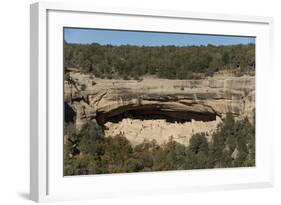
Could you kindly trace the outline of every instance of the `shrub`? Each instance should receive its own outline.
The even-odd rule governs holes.
[[[115,136],[105,138],[102,128],[94,121],[90,121],[83,126],[80,131],[77,131],[72,123],[65,123],[64,131],[69,140],[64,145],[64,175],[70,175],[89,174],[112,173],[128,172],[151,171],[177,170],[188,169],[199,169],[229,167],[242,167],[255,165],[255,128],[247,119],[236,121],[230,113],[226,117],[212,136],[212,141],[208,142],[204,133],[198,133],[193,135],[190,140],[188,146],[175,142],[172,138],[166,143],[160,146],[154,141],[145,141],[133,148],[125,136],[121,133]],[[232,155],[235,149],[237,154]]]

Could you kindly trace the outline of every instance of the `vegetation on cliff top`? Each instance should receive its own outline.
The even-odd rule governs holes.
[[[236,75],[250,74],[254,74],[255,64],[255,44],[241,45],[215,46],[211,45],[205,46],[142,46],[123,45],[121,46],[101,45],[96,43],[90,44],[70,44],[64,41],[64,67],[69,68],[73,67],[79,69],[81,72],[91,74],[101,78],[116,79],[138,79],[145,75],[153,75],[160,78],[177,79],[194,79],[208,76],[212,76],[214,72],[221,70],[227,70],[234,71]]]
[[[79,175],[96,174],[117,173],[134,172],[157,171],[198,169],[236,167],[242,167],[255,166],[255,130],[253,125],[246,119],[239,121],[235,121],[231,115],[227,115],[224,121],[219,125],[217,130],[213,135],[212,141],[209,143],[203,133],[193,135],[188,146],[178,143],[172,140],[161,146],[157,145],[156,141],[144,142],[134,147],[131,146],[129,141],[121,134],[113,137],[105,137],[101,128],[96,122],[89,122],[78,132],[72,123],[65,124],[65,133],[66,139],[64,147],[64,175]]]

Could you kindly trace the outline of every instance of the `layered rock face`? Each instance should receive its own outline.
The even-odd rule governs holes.
[[[155,139],[163,144],[169,137],[173,137],[182,143],[188,144],[188,140],[191,135],[198,132],[203,132],[210,133],[215,130],[216,126],[227,113],[231,113],[237,118],[242,118],[246,117],[253,122],[255,103],[255,78],[249,76],[237,77],[209,78],[202,80],[183,80],[151,79],[147,78],[141,81],[131,80],[113,80],[93,79],[89,76],[78,73],[70,73],[74,83],[65,82],[65,90],[64,95],[65,103],[72,109],[77,128],[87,121],[95,119],[104,128],[107,135],[115,135],[118,131],[124,133],[127,138],[135,144],[140,143],[144,139]],[[169,130],[175,130],[170,133]]]

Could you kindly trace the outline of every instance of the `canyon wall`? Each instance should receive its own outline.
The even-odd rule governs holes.
[[[252,123],[254,119],[255,99],[255,78],[250,76],[234,77],[217,77],[198,80],[174,80],[146,78],[142,80],[121,80],[95,79],[88,75],[73,72],[71,75],[71,81],[65,81],[64,88],[64,96],[65,104],[72,113],[69,118],[74,118],[76,126],[79,129],[88,120],[95,120],[103,127],[107,135],[114,135],[119,131],[131,136],[129,140],[136,144],[145,139],[155,139],[163,144],[170,137],[178,138],[181,143],[188,144],[188,140],[191,135],[198,132],[205,132],[209,134],[214,131],[217,125],[226,114],[231,112],[237,119],[247,117]],[[173,129],[179,131],[168,132]],[[173,133],[180,133],[173,137]],[[181,137],[185,134],[189,136]],[[151,127],[148,129],[143,129],[147,127]],[[142,132],[147,134],[141,135]]]

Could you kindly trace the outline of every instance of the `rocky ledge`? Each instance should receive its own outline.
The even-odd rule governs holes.
[[[71,81],[65,81],[64,92],[65,105],[67,109],[66,116],[66,120],[74,120],[78,129],[87,121],[95,119],[101,126],[105,127],[106,123],[112,124],[120,122],[124,119],[147,120],[155,119],[156,120],[165,120],[171,123],[183,123],[195,121],[206,122],[217,121],[222,118],[228,113],[232,114],[237,118],[242,118],[246,117],[253,122],[255,105],[255,78],[250,76],[234,77],[218,77],[199,80],[175,80],[147,78],[142,80],[121,80],[95,79],[88,75],[84,75],[79,73],[71,73]]]

